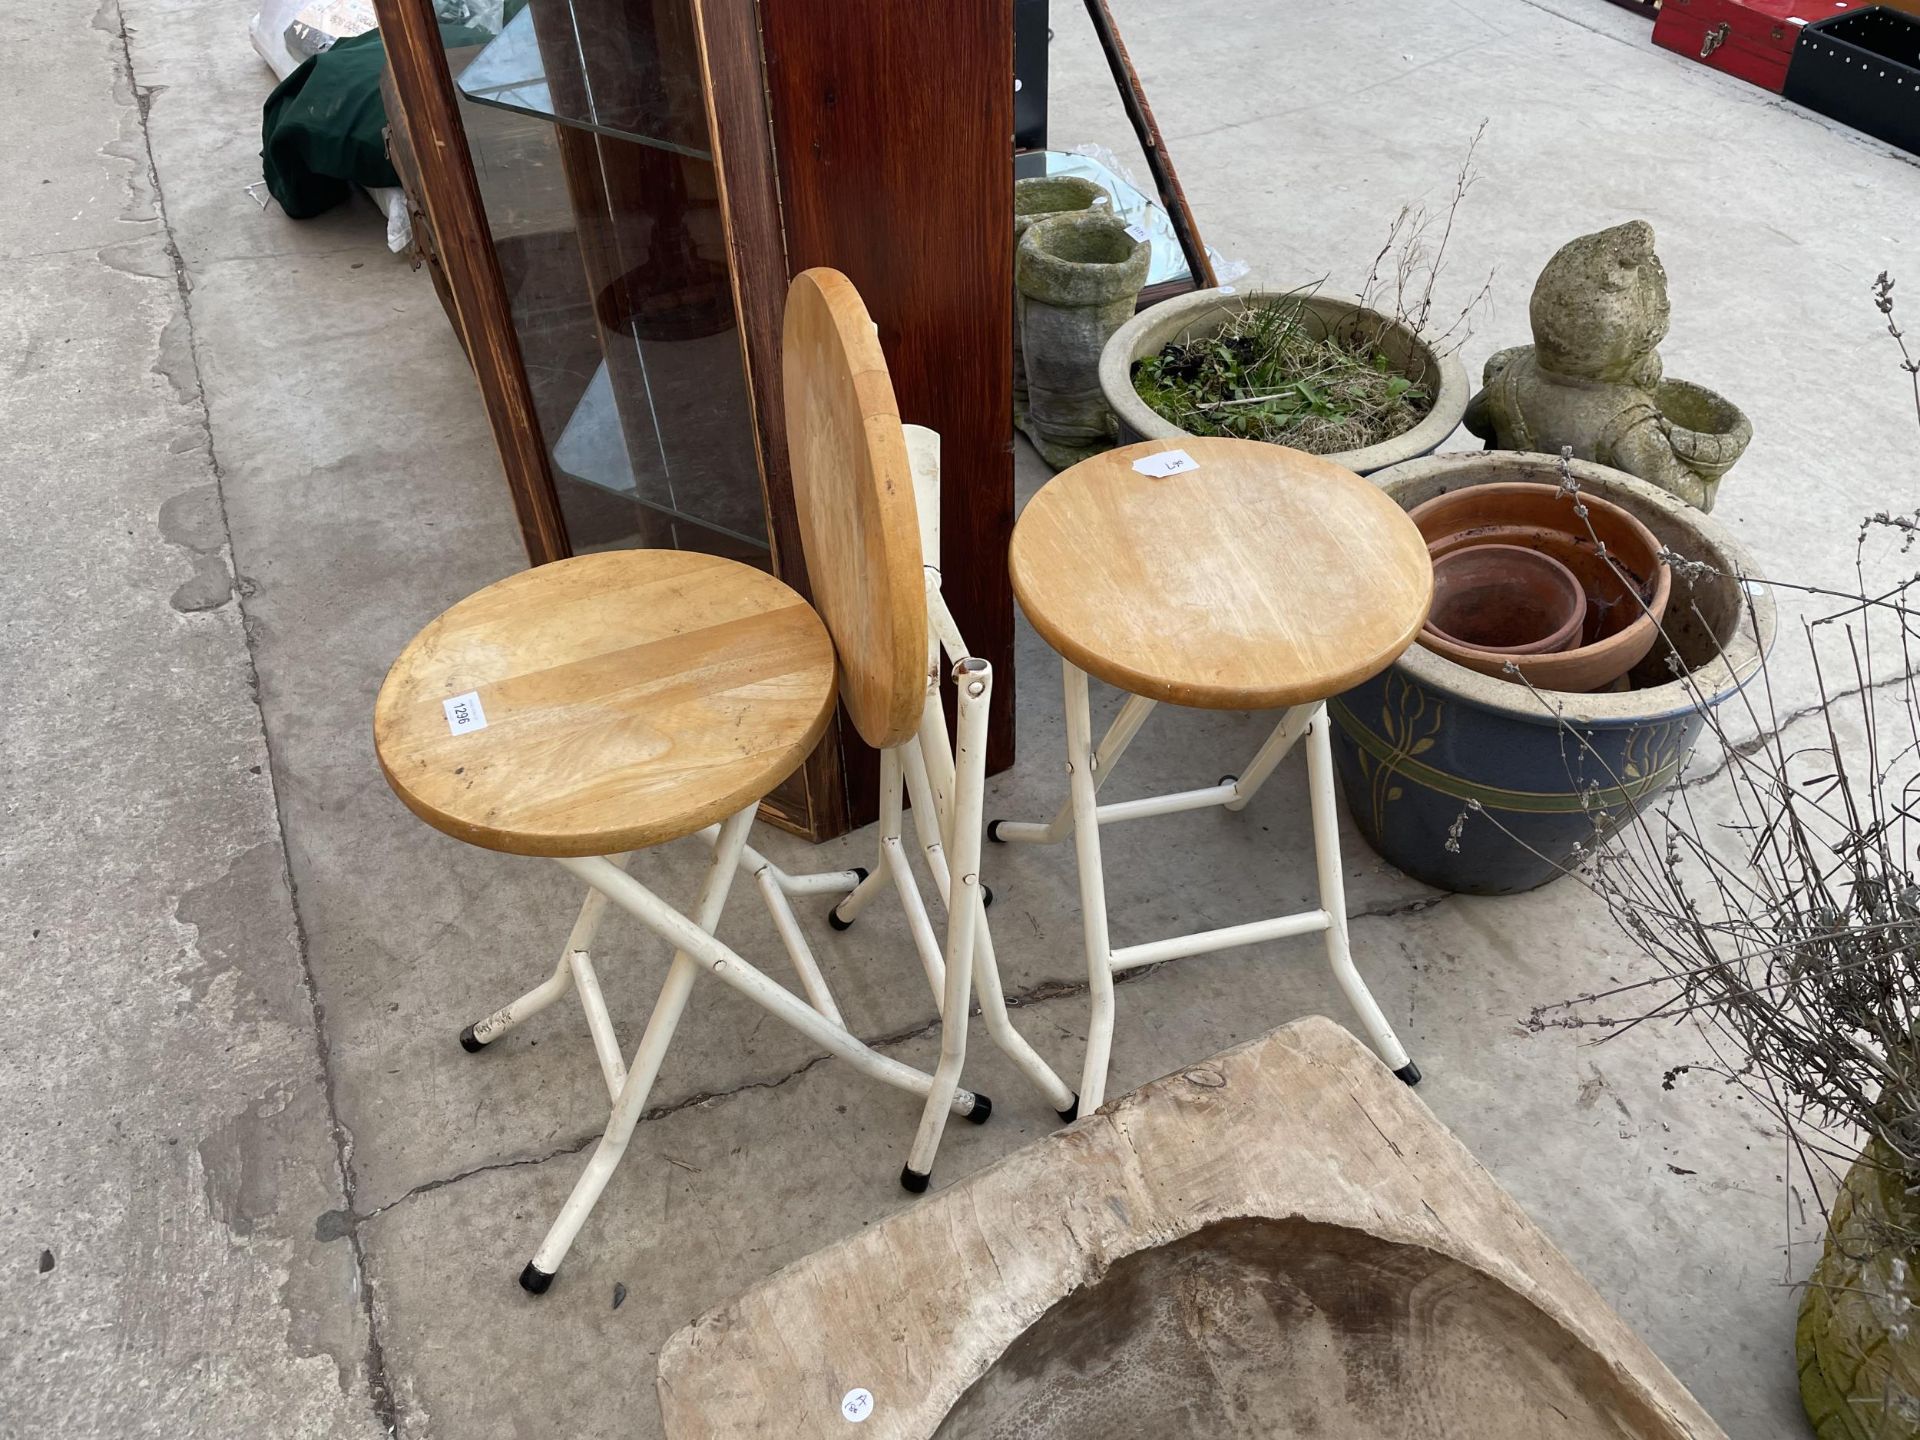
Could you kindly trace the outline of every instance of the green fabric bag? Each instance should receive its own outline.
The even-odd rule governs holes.
[[[387,121],[379,83],[385,60],[383,40],[377,30],[335,41],[328,49],[306,60],[272,91],[263,109],[263,172],[268,189],[289,218],[311,218],[348,199],[354,186],[395,187],[400,181],[387,156],[383,131]],[[480,45],[493,37],[488,32],[452,25],[441,27],[441,40],[447,47]]]

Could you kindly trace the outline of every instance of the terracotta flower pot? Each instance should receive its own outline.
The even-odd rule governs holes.
[[[1365,839],[1388,861],[1431,886],[1467,893],[1504,894],[1530,890],[1551,880],[1636,804],[1647,805],[1675,778],[1703,725],[1706,709],[1723,703],[1754,675],[1774,635],[1775,611],[1770,592],[1742,584],[1754,564],[1725,528],[1660,488],[1597,464],[1575,461],[1571,466],[1584,498],[1610,501],[1649,528],[1663,547],[1707,569],[1673,576],[1665,637],[1631,672],[1632,689],[1617,693],[1536,695],[1524,687],[1475,672],[1417,644],[1378,677],[1330,701],[1336,764],[1349,811]],[[1557,484],[1557,458],[1519,452],[1484,452],[1417,459],[1372,478],[1404,508],[1489,480]],[[1689,673],[1682,680],[1668,664],[1670,657]]]
[[[1309,317],[1330,332],[1366,329],[1380,335],[1379,349],[1401,373],[1420,372],[1433,391],[1434,403],[1425,417],[1408,431],[1372,446],[1329,454],[1323,457],[1361,475],[1433,452],[1457,429],[1471,394],[1467,373],[1456,355],[1439,355],[1415,333],[1353,299],[1321,291],[1301,300]],[[1114,333],[1100,359],[1099,382],[1118,423],[1120,444],[1189,434],[1154,411],[1135,390],[1132,377],[1133,363],[1173,345],[1212,335],[1250,306],[1285,298],[1285,291],[1237,293],[1229,289],[1213,289],[1174,297],[1144,310]]]
[[[1460,548],[1492,544],[1511,545],[1548,555],[1574,573],[1588,600],[1581,643],[1563,652],[1507,656],[1527,682],[1539,689],[1580,693],[1601,689],[1627,673],[1653,649],[1668,604],[1672,578],[1653,533],[1628,512],[1596,495],[1563,493],[1557,484],[1489,483],[1453,490],[1415,506],[1410,512],[1437,562]],[[1485,673],[1505,677],[1505,659],[1495,666],[1472,665]],[[1460,663],[1470,663],[1458,653],[1442,652]]]
[[[1556,654],[1578,643],[1586,616],[1588,601],[1579,581],[1565,565],[1540,551],[1504,543],[1456,547],[1434,561],[1434,600],[1421,643],[1481,673],[1499,674],[1509,658]]]

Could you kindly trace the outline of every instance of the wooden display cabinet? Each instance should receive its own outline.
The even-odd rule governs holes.
[[[1012,763],[1013,621],[1005,554],[1013,517],[1010,368],[1013,0],[930,6],[893,0],[533,0],[507,6],[490,40],[448,48],[430,0],[375,0],[388,52],[391,146],[415,210],[416,238],[476,372],[531,564],[622,545],[684,548],[737,557],[808,591],[794,510],[781,395],[780,331],[790,276],[819,264],[843,270],[860,290],[879,328],[903,417],[942,434],[944,591],[973,648],[995,665],[992,768]],[[768,806],[769,819],[819,840],[872,818],[873,758],[841,724]]]

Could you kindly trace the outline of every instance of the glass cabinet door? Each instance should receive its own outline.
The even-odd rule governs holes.
[[[629,546],[693,549],[770,568],[767,520],[690,0],[530,0],[506,8],[492,39],[448,49],[448,64],[572,552]]]

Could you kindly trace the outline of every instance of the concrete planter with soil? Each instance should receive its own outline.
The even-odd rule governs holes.
[[[1604,829],[1663,792],[1681,769],[1704,723],[1704,708],[1719,705],[1755,674],[1774,636],[1775,611],[1770,592],[1747,589],[1738,576],[1754,573],[1748,553],[1710,518],[1653,485],[1599,465],[1574,461],[1571,469],[1581,488],[1634,514],[1672,554],[1717,572],[1691,577],[1675,564],[1665,630],[1692,683],[1675,677],[1662,642],[1629,673],[1637,689],[1597,695],[1542,691],[1474,672],[1417,644],[1384,673],[1330,702],[1336,764],[1351,815],[1369,844],[1394,865],[1430,886],[1468,894],[1508,894],[1534,889],[1559,875]],[[1419,458],[1372,477],[1404,509],[1469,485],[1491,482],[1559,483],[1558,458],[1516,451]],[[1455,850],[1447,848],[1451,832],[1465,811]],[[1467,811],[1476,800],[1486,814]]]
[[[1457,429],[1471,394],[1467,373],[1455,354],[1439,355],[1410,329],[1364,306],[1358,299],[1321,292],[1301,299],[1308,317],[1331,334],[1350,335],[1362,329],[1379,334],[1379,348],[1396,371],[1424,377],[1434,396],[1431,409],[1411,430],[1364,448],[1332,453],[1323,457],[1362,475],[1431,453]],[[1289,298],[1281,292],[1238,293],[1224,287],[1175,297],[1143,311],[1119,329],[1107,343],[1100,362],[1100,386],[1119,424],[1119,444],[1149,439],[1175,438],[1189,434],[1151,408],[1135,389],[1132,376],[1133,363],[1175,345],[1216,334],[1233,319],[1254,305]]]

